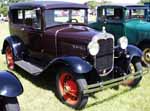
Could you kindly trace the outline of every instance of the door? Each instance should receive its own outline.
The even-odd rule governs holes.
[[[31,10],[25,10],[24,13],[24,29],[22,29],[24,34],[24,38],[26,38],[26,43],[25,43],[27,47],[28,48],[31,55],[35,57],[38,57],[39,58],[41,54],[42,50],[42,44],[41,40],[43,35],[41,27],[41,18],[40,13],[41,15],[39,8],[38,10],[34,9],[29,9]]]
[[[10,24],[9,22],[10,33],[11,35],[15,35],[16,36],[22,40],[23,40],[24,43],[23,34],[24,25],[23,20],[23,10],[21,9],[14,9],[10,11],[9,15],[9,19],[10,21],[9,20]]]

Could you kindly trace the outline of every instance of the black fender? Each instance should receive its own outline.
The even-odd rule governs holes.
[[[133,45],[128,45],[127,50],[127,51],[130,56],[130,60],[131,60],[135,57],[138,57],[141,61],[141,59],[143,55],[143,54],[142,50],[137,47]]]
[[[10,45],[13,51],[14,59],[16,60],[20,58],[22,58],[23,53],[25,53],[25,47],[23,43],[18,37],[14,36],[9,36],[5,38],[2,49],[2,54],[5,54],[5,52],[7,45]]]
[[[23,90],[23,88],[20,82],[14,74],[10,72],[6,71],[0,71],[0,95],[2,96],[11,97],[15,97],[21,94],[22,94]]]
[[[67,67],[71,69],[71,71],[72,71],[78,74],[84,74],[90,72],[93,68],[93,66],[84,60],[79,57],[74,56],[70,56],[68,57],[60,57],[55,59],[50,62],[46,69],[48,69],[54,66],[56,70],[57,70],[57,69],[59,65]]]

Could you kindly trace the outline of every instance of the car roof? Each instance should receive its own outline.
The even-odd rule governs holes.
[[[107,4],[103,5],[97,7],[99,8],[102,7],[118,7],[132,9],[147,9],[147,7],[143,5],[137,4]]]
[[[20,2],[12,4],[8,7],[11,9],[31,9],[35,8],[50,9],[65,8],[70,8],[74,9],[72,8],[76,9],[80,8],[84,9],[88,9],[88,6],[84,4],[73,3],[71,2],[57,1],[33,1],[31,2]]]

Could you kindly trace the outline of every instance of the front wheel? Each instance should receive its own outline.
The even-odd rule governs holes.
[[[1,97],[0,100],[0,111],[20,111],[20,109],[17,98],[15,97]]]
[[[142,65],[140,60],[137,60],[133,59],[129,65],[128,71],[130,75],[131,72],[132,74],[138,72],[139,72],[138,75],[142,75]],[[130,78],[123,83],[123,84],[128,86],[131,87],[136,87],[140,82],[142,78],[142,76],[138,77],[139,78],[134,78],[134,76]]]
[[[83,90],[87,84],[87,83],[83,76],[81,75],[76,75],[67,69],[64,69],[60,70],[56,77],[56,83],[57,91],[58,95],[57,93],[59,99],[65,104],[71,107],[76,109],[80,109],[83,108],[86,104],[88,100],[88,95],[83,94]]]

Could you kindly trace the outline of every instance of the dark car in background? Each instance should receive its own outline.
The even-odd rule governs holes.
[[[0,71],[0,111],[20,111],[20,107],[17,99],[17,96],[21,95],[23,91],[23,88],[20,82],[16,76],[12,73],[8,71]]]
[[[105,26],[107,31],[115,36],[115,41],[117,44],[118,39],[123,36],[125,36],[128,38],[129,44],[132,44],[140,48],[143,52],[143,57],[144,65],[150,65],[150,23],[146,21],[147,17],[147,7],[143,5],[132,5],[110,4],[108,5],[103,5],[98,7],[97,10],[97,18],[96,22],[89,24],[90,27],[95,29],[101,31],[103,26]]]
[[[66,2],[52,1],[37,1],[35,2],[28,2],[18,3],[10,5],[9,10],[9,22],[10,36],[6,37],[4,41],[3,46],[2,53],[6,55],[6,59],[8,68],[13,69],[18,66],[26,71],[30,74],[36,76],[47,72],[52,76],[52,75],[56,76],[54,80],[56,84],[56,94],[61,101],[65,104],[76,109],[81,109],[86,105],[90,93],[94,93],[108,88],[122,84],[132,87],[134,87],[138,85],[142,77],[142,71],[141,60],[142,54],[141,50],[134,46],[128,45],[128,41],[126,37],[120,37],[118,44],[114,47],[114,36],[111,34],[106,32],[105,27],[104,27],[102,32],[99,32],[87,26],[88,20],[88,9],[87,5]],[[53,70],[53,74],[48,71]]]

